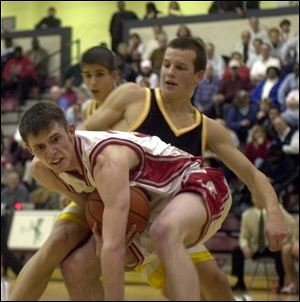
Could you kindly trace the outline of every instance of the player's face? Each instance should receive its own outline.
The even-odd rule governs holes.
[[[27,136],[27,143],[28,147],[33,155],[37,157],[44,165],[48,167],[52,170],[56,172],[63,172],[69,170],[74,170],[76,167],[76,156],[74,146],[74,137],[75,127],[70,126],[67,132],[59,123],[54,123],[53,126],[46,130],[42,131],[36,135],[31,134]]]
[[[169,48],[167,48],[161,69],[161,88],[165,96],[169,97],[177,95],[178,97],[182,96],[186,96],[191,97],[193,91],[198,83],[203,77],[204,71],[194,73],[194,61],[196,58],[196,53],[192,50],[184,50]]]
[[[110,72],[103,66],[99,64],[84,64],[82,67],[82,73],[84,82],[88,88],[91,92],[95,100],[99,102],[103,102],[108,95],[114,88],[117,75],[115,72]]]

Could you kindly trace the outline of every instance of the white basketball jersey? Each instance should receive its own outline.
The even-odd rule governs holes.
[[[171,196],[179,190],[178,182],[188,173],[187,169],[189,166],[192,170],[199,169],[205,173],[205,170],[201,168],[202,163],[202,159],[198,157],[194,157],[188,153],[162,141],[157,136],[149,136],[134,132],[110,131],[76,131],[75,140],[75,150],[82,169],[81,173],[63,172],[58,175],[65,183],[71,191],[80,192],[90,192],[94,190],[96,186],[93,177],[93,170],[95,166],[97,157],[106,146],[113,144],[127,146],[136,152],[140,160],[140,164],[138,168],[130,174],[130,185],[134,186],[138,186],[145,189],[150,193],[163,193]]]

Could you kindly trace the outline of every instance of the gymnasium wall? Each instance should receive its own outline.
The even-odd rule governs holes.
[[[65,1],[1,1],[1,17],[16,16],[16,31],[32,30],[39,20],[46,15],[47,9],[50,5],[56,7],[57,11],[57,15],[62,21],[62,25],[68,27],[72,27],[72,40],[81,39],[81,52],[92,46],[101,42],[105,42],[110,45],[109,25],[112,14],[117,11],[116,5],[117,1]],[[213,1],[178,1],[185,16],[206,14],[212,2]],[[126,1],[127,9],[135,11],[141,20],[145,13],[145,4],[149,1]],[[153,1],[156,5],[158,9],[165,13],[167,9],[169,1]],[[277,1],[261,1],[261,8],[265,9],[277,7]]]

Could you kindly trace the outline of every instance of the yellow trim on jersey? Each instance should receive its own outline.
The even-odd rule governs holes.
[[[177,137],[185,133],[190,131],[196,127],[201,123],[201,115],[199,111],[194,107],[193,107],[196,119],[194,124],[185,128],[178,130],[172,121],[169,117],[164,107],[163,103],[163,99],[159,88],[155,88],[155,93],[158,105],[161,112],[169,126]]]
[[[146,118],[149,113],[151,106],[151,92],[149,88],[145,88],[145,98],[144,109],[132,125],[128,127],[127,131],[134,131],[144,122]]]
[[[203,120],[202,123],[202,151],[201,149],[202,153],[202,157],[203,156],[206,150],[207,146],[207,117],[202,113]]]
[[[153,287],[159,289],[165,288],[165,273],[162,265],[161,264],[149,275],[151,276],[147,276],[148,280],[146,281]],[[200,263],[215,259],[207,249],[206,251],[202,251],[193,253],[190,254],[190,257],[194,263]],[[135,268],[135,271],[140,272],[143,270],[144,266],[148,265],[147,264],[147,263],[139,265]]]
[[[58,217],[57,220],[68,220],[79,223],[84,226],[84,227],[89,228],[89,227],[86,222],[79,217],[73,213],[66,213],[62,212]]]

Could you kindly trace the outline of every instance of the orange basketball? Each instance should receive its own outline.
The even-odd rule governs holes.
[[[136,225],[137,229],[136,231],[140,233],[144,231],[148,221],[150,214],[149,201],[147,197],[144,192],[140,188],[134,187],[130,187],[130,207],[127,226],[127,231],[129,231],[132,225]],[[92,229],[96,221],[102,224],[102,220],[104,205],[96,189],[95,191],[89,194],[86,206],[86,217],[89,227]]]

